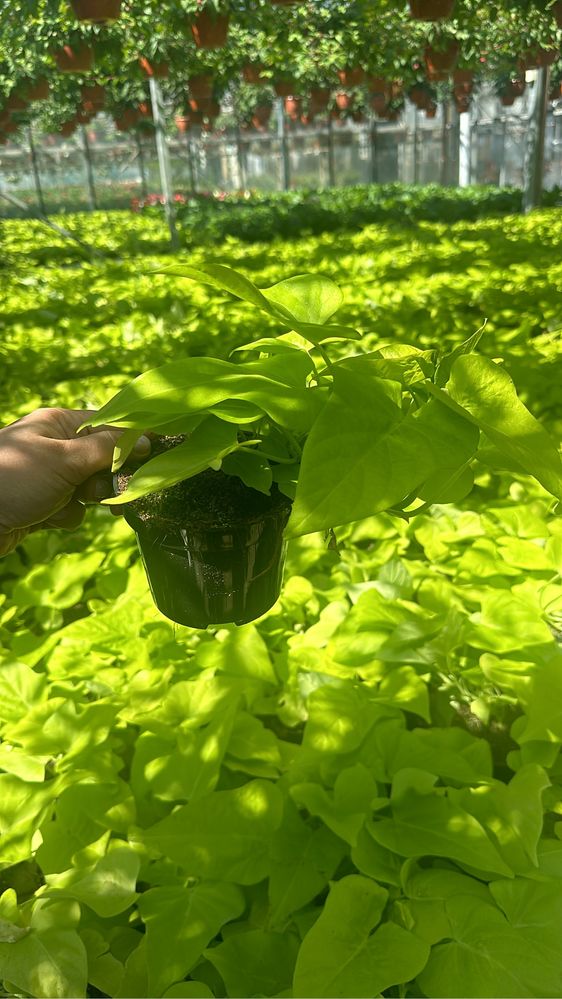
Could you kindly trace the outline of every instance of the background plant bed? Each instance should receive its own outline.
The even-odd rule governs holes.
[[[282,534],[290,513],[290,501],[273,486],[271,497],[248,487],[239,479],[222,471],[207,470],[166,489],[149,495],[128,505],[124,510],[125,519],[135,531],[154,601],[163,614],[178,623],[194,628],[205,628],[209,625],[230,622],[242,625],[259,617],[274,604],[280,594],[286,548]],[[123,492],[135,469],[125,466],[114,478],[116,493]],[[171,437],[156,442],[151,455],[173,448],[183,441],[184,437]]]

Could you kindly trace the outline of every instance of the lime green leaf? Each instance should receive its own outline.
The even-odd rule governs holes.
[[[222,463],[222,470],[227,474],[236,476],[242,480],[247,487],[253,488],[269,496],[273,479],[271,466],[265,457],[258,452],[244,448],[226,456]]]
[[[319,325],[324,324],[328,318],[336,312],[343,302],[343,295],[340,288],[331,279],[311,274],[301,274],[282,281],[268,288],[263,289],[263,295],[271,302],[281,307],[290,319],[295,318],[301,322]]]
[[[472,815],[448,798],[432,793],[417,793],[414,789],[410,789],[393,802],[393,818],[375,821],[370,828],[372,835],[380,844],[404,857],[416,857],[426,854],[456,860],[479,870],[502,875],[511,875],[512,871],[488,837],[483,827]]]
[[[278,787],[258,779],[231,791],[220,791],[181,807],[142,834],[142,840],[150,849],[157,849],[176,863],[191,876],[204,877],[243,884],[255,884],[268,875],[270,867],[269,846],[271,836],[282,820],[282,796]]]
[[[303,821],[292,804],[287,802],[283,822],[273,836],[271,850],[272,862],[269,882],[270,926],[282,928],[291,914],[310,902],[326,887],[345,851],[345,845],[325,827],[314,828]]]
[[[211,415],[199,425],[185,442],[155,457],[141,466],[132,476],[125,490],[120,495],[103,501],[107,505],[122,505],[159,490],[164,489],[204,471],[214,460],[221,459],[238,446],[236,427]]]
[[[137,897],[136,884],[140,863],[139,855],[129,847],[123,846],[112,850],[96,864],[92,871],[66,885],[65,874],[48,876],[49,892],[52,898],[54,892],[62,892],[86,904],[99,915],[106,918],[117,915],[130,907]]]
[[[477,431],[468,421],[451,412],[444,405],[429,403],[416,414],[403,416],[399,404],[398,384],[382,380],[373,373],[373,361],[368,357],[358,357],[334,367],[334,390],[306,440],[293,512],[286,531],[289,537],[330,528],[364,518],[398,503],[441,468],[451,469],[464,464],[475,452],[478,441]]]
[[[167,987],[184,978],[200,957],[208,944],[220,931],[225,923],[240,916],[245,908],[244,896],[240,889],[234,885],[217,882],[201,882],[190,887],[174,886],[157,887],[146,892],[140,897],[138,907],[146,929],[148,975],[150,994],[161,995]]]
[[[386,923],[372,933],[380,920],[389,893],[369,879],[351,874],[334,883],[322,913],[304,939],[297,960],[294,979],[294,995],[301,996],[344,999],[349,996],[371,997],[394,985],[403,985],[415,977],[422,969],[427,961],[429,949],[426,944],[394,923]]]
[[[252,928],[232,934],[225,941],[206,951],[206,957],[216,967],[225,983],[229,996],[236,997],[276,995],[291,984],[298,947],[298,940],[296,936],[288,933],[284,934]]]
[[[538,480],[550,493],[562,499],[562,463],[555,444],[546,431],[527,409],[519,399],[513,382],[504,369],[486,358],[476,355],[460,356],[455,360],[447,386],[447,391],[452,399],[473,417],[486,435],[505,455]]]
[[[0,980],[9,981],[36,999],[74,999],[85,995],[87,980],[87,963],[85,947],[75,930],[51,929],[44,932],[33,931],[14,943],[0,943]]]

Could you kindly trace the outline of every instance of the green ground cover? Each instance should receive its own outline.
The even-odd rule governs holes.
[[[153,608],[130,528],[103,509],[92,510],[79,532],[35,534],[0,564],[0,979],[8,996],[390,996],[558,996],[562,990],[562,962],[556,928],[562,914],[562,654],[562,526],[552,498],[524,476],[488,473],[460,505],[436,506],[406,521],[383,514],[338,531],[339,553],[317,535],[291,542],[282,599],[256,624],[197,631],[170,624]],[[559,346],[562,221],[555,210],[449,224],[420,220],[252,246],[228,238],[214,257],[244,271],[260,286],[312,269],[339,282],[346,298],[338,320],[363,330],[367,346],[388,342],[455,345],[489,319],[480,352],[503,360],[531,411],[560,436]],[[249,339],[247,313],[219,294],[150,270],[166,262],[165,231],[159,215],[129,218],[99,214],[64,221],[113,257],[83,262],[37,223],[12,222],[5,225],[0,384],[3,424],[39,405],[98,406],[142,369],[191,354],[225,353]],[[179,257],[194,267],[210,254],[192,247]]]

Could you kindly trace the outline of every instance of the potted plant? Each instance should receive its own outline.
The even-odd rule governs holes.
[[[229,12],[225,7],[223,0],[197,0],[193,18],[190,23],[191,31],[197,48],[208,49],[222,48],[226,44],[230,17]]]
[[[90,72],[93,67],[94,61],[94,52],[93,48],[85,43],[79,44],[66,44],[59,50],[54,53],[55,61],[60,72],[82,74]]]
[[[156,79],[166,79],[169,75],[169,65],[167,61],[159,61],[142,56],[138,60],[138,61],[142,71],[148,78],[152,77]]]
[[[121,13],[121,0],[71,0],[71,7],[76,17],[79,21],[88,22],[101,23],[118,20]]]
[[[239,349],[247,359],[240,362],[210,357],[185,357],[141,374],[84,423],[84,427],[110,424],[125,429],[115,449],[116,494],[105,503],[124,507],[125,518],[136,531],[156,604],[172,619],[196,627],[228,621],[242,623],[266,611],[278,595],[285,540],[314,532],[325,532],[385,510],[407,519],[434,503],[457,501],[472,491],[474,467],[515,469],[533,476],[559,500],[562,496],[562,463],[555,443],[519,400],[512,381],[500,365],[475,353],[482,329],[448,354],[395,344],[364,352],[357,330],[328,322],[343,300],[341,291],[332,280],[316,275],[298,275],[261,290],[242,275],[218,263],[199,268],[169,268],[166,273],[201,281],[243,300],[281,325],[281,335],[259,338]],[[139,434],[149,429],[160,438],[157,453],[138,469],[127,469],[127,459]]]
[[[454,0],[409,0],[410,4],[410,10],[412,18],[416,20],[427,21],[436,21],[450,18],[454,7]]]

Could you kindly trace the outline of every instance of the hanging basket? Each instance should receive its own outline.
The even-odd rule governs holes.
[[[26,91],[26,98],[28,102],[34,102],[48,99],[50,91],[50,85],[48,79],[42,79],[32,83]]]
[[[425,50],[425,62],[429,79],[443,79],[443,73],[445,79],[451,74],[454,69],[459,56],[460,46],[456,40],[450,40],[446,49],[440,50],[428,45]]]
[[[222,48],[226,43],[228,34],[229,20],[229,13],[212,15],[209,10],[201,10],[196,16],[191,25],[191,30],[197,48],[210,49]]]
[[[337,107],[339,111],[346,111],[350,110],[353,104],[354,100],[353,96],[345,92],[336,92],[335,98],[335,102]]]
[[[547,49],[537,46],[523,54],[520,60],[521,69],[525,71],[533,69],[544,68],[553,64],[559,57],[559,51],[555,49]]]
[[[266,85],[270,82],[267,77],[263,77],[264,66],[261,64],[248,64],[242,68],[242,74],[243,80],[247,83],[260,86]]]
[[[297,82],[293,79],[287,79],[283,80],[280,80],[273,83],[273,88],[276,95],[282,98],[293,96],[298,89]]]
[[[261,126],[265,126],[269,121],[271,117],[272,109],[269,105],[259,105],[254,108],[252,115],[252,123],[256,126],[256,122]]]
[[[360,67],[337,69],[337,75],[342,86],[347,87],[352,87],[359,86],[365,83],[367,76],[364,70]]]
[[[330,96],[330,89],[317,87],[310,90],[310,99],[311,107],[314,108],[314,112],[317,112],[326,109]]]
[[[213,76],[209,74],[198,74],[188,78],[188,86],[190,95],[196,100],[200,100],[211,99],[213,95],[214,83]]]
[[[77,125],[76,120],[71,120],[67,122],[62,124],[59,129],[59,135],[65,138],[69,138],[75,132]]]
[[[73,11],[77,19],[82,22],[92,22],[97,23],[115,21],[120,18],[121,10],[121,0],[70,0]]]
[[[177,115],[174,120],[178,131],[182,134],[186,134],[191,126],[191,116],[185,116]]]
[[[301,111],[301,99],[293,96],[289,96],[285,98],[284,104],[285,112],[292,121],[296,121],[300,117]]]
[[[168,78],[169,74],[169,64],[165,61],[152,61],[145,57],[141,56],[138,60],[140,66],[144,74],[149,78],[162,79]]]
[[[423,21],[436,21],[449,19],[453,11],[455,0],[410,0],[410,11],[413,19]]]
[[[6,111],[13,112],[24,111],[28,105],[28,101],[15,94],[11,94],[7,99],[4,106]]]
[[[92,85],[83,85],[81,88],[81,96],[84,103],[92,104],[96,109],[101,110],[105,104],[105,88],[99,84],[94,84]]]
[[[56,52],[54,56],[59,71],[65,73],[86,73],[90,72],[94,64],[94,50],[88,46],[74,47],[66,44],[62,49]]]

